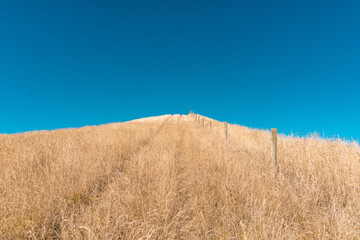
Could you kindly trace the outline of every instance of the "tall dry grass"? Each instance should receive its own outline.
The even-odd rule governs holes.
[[[191,116],[172,116],[132,122],[77,129],[0,136],[0,236],[5,239],[47,239],[51,238],[72,239],[354,239],[360,238],[360,173],[359,146],[341,141],[331,141],[314,138],[279,137],[278,155],[280,168],[279,177],[273,178],[269,170],[270,142],[270,132],[251,129],[235,125],[229,125],[229,138],[225,143],[222,123],[212,120],[212,132],[208,131],[210,118],[205,120],[205,128],[195,122]]]

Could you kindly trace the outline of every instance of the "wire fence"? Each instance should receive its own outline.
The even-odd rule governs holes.
[[[271,171],[274,175],[272,176],[276,177],[279,172],[279,167],[277,159],[277,144],[278,146],[277,139],[277,129],[273,129],[270,131],[265,131],[270,134],[269,139],[271,138],[271,168],[270,166]],[[356,153],[347,151],[343,151],[331,149],[327,149],[326,146],[312,146],[305,142],[308,139],[302,139],[304,143],[295,142],[295,139],[290,139],[289,143],[285,141],[285,144],[294,145],[301,147],[314,149],[319,150],[322,152],[326,152],[346,154],[358,157],[360,157],[360,153]],[[204,117],[201,116],[190,111],[190,115],[192,115],[196,122],[203,127],[205,127],[204,122]],[[228,122],[223,122],[224,130],[224,136],[225,142],[228,141]],[[279,134],[282,142],[280,145],[284,144],[284,138],[288,138],[290,136]],[[354,174],[350,172],[347,172],[349,175],[360,178],[360,174]],[[213,128],[212,120],[208,119],[210,121],[209,126],[211,132]],[[332,142],[335,143],[335,138]],[[323,140],[332,141],[327,139]],[[359,147],[359,145],[356,146]]]
[[[306,143],[303,143],[295,142],[292,141],[288,143],[291,145],[296,145],[296,146],[308,148],[315,149],[327,152],[338,153],[347,154],[355,156],[360,157],[360,153],[349,152],[347,151],[343,151],[331,149],[327,149],[326,146],[316,147],[318,146],[312,146]],[[195,122],[202,123],[202,126],[205,127],[204,122],[204,117],[200,116],[200,115],[193,112],[190,112],[190,114],[195,120]],[[224,137],[226,141],[228,138],[228,123],[226,122],[224,122]],[[211,131],[213,127],[211,119],[210,122],[209,126]],[[324,140],[331,141],[335,142],[336,139],[322,139]],[[290,137],[282,134],[279,134],[280,137]],[[270,134],[272,134],[271,131],[267,130],[264,130]],[[284,138],[280,139],[283,140],[283,139]],[[305,141],[307,140],[305,139],[304,139]]]

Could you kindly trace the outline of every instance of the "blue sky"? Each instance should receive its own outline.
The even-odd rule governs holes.
[[[21,1],[13,0],[0,3],[0,133],[14,133],[35,130],[75,127],[130,120],[137,118],[172,113],[186,114],[191,110],[216,119],[257,128],[277,127],[279,132],[305,134],[316,131],[327,136],[337,135],[341,137],[358,139],[360,135],[360,1],[349,1],[190,1],[186,0],[178,1]]]

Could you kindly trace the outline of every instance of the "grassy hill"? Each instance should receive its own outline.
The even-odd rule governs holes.
[[[22,134],[0,135],[0,238],[9,239],[175,239],[360,239],[360,147],[356,144],[350,144],[340,140],[332,141],[315,138],[295,138],[282,136],[278,138],[279,175],[274,178],[269,170],[270,160],[270,132],[230,124],[228,141],[224,140],[223,124],[205,117],[205,127],[195,121],[192,115],[167,115],[158,117],[98,126],[50,131],[31,132]],[[212,130],[208,129],[211,120]]]

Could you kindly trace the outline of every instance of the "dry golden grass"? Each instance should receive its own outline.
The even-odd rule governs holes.
[[[331,141],[314,138],[303,138],[279,137],[278,152],[280,171],[276,179],[269,170],[270,154],[270,133],[229,124],[229,138],[225,143],[222,123],[212,120],[213,131],[209,131],[209,118],[205,119],[205,129],[190,116],[176,115],[131,122],[76,129],[36,132],[12,135],[0,135],[0,238],[7,239],[228,239],[360,239],[360,173],[359,146],[341,141]]]

